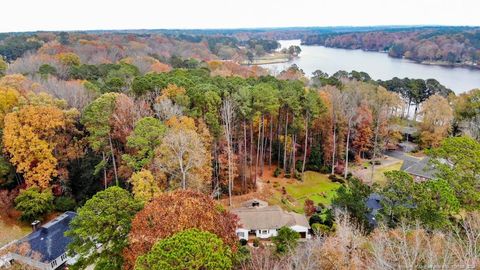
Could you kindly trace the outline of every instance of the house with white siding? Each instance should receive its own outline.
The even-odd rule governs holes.
[[[267,202],[256,199],[255,199],[244,202],[240,208],[231,209],[231,212],[235,214],[239,217],[239,226],[236,231],[236,233],[239,239],[252,240],[256,238],[263,239],[268,239],[277,235],[277,230],[283,227],[288,227],[299,233],[302,239],[310,239],[311,237],[309,231],[310,227],[307,218],[303,215],[296,213],[285,211],[278,206],[269,206]]]
[[[32,223],[33,231],[32,233],[12,244],[11,250],[4,258],[8,261],[3,264],[7,265],[16,262],[28,265],[34,268],[42,270],[53,270],[65,265],[70,258],[67,253],[67,245],[71,242],[71,238],[64,235],[65,232],[69,230],[70,221],[76,216],[76,212],[66,212],[53,220],[39,227],[39,221]]]

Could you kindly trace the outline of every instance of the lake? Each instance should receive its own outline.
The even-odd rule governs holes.
[[[375,80],[379,79],[386,80],[396,77],[403,78],[405,77],[426,79],[433,78],[457,93],[464,92],[476,88],[480,88],[480,70],[456,67],[449,67],[419,64],[408,60],[389,57],[386,53],[376,52],[368,52],[360,50],[353,50],[330,48],[322,46],[305,46],[300,44],[300,40],[282,40],[279,41],[283,48],[293,45],[301,45],[302,52],[299,57],[287,63],[281,63],[261,65],[276,74],[294,64],[303,70],[307,76],[311,76],[312,72],[319,69],[331,75],[339,70],[344,70],[349,72],[353,70],[362,71],[366,72]]]

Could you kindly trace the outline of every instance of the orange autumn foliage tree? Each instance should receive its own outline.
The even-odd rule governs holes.
[[[204,194],[186,190],[179,191],[163,194],[155,198],[149,203],[145,205],[144,209],[137,213],[132,222],[132,227],[129,234],[129,245],[123,252],[125,261],[124,265],[124,269],[133,269],[137,257],[146,254],[158,240],[167,238],[178,232],[188,229],[195,228],[213,233],[220,237],[226,245],[236,252],[237,238],[235,232],[237,226],[238,218],[234,215],[223,209],[212,199],[208,196]]]
[[[37,186],[43,189],[48,187],[51,179],[57,175],[57,165],[58,161],[53,152],[56,143],[54,139],[57,131],[65,126],[65,117],[63,111],[53,106],[37,106],[27,105],[18,111],[7,114],[5,118],[5,125],[3,137],[4,150],[10,157],[11,163],[16,166],[17,172],[23,173],[27,186]]]
[[[373,119],[371,111],[368,107],[364,102],[357,110],[357,114],[354,119],[356,123],[356,128],[353,133],[352,148],[356,149],[356,153],[355,160],[358,161],[362,158],[364,158],[363,155],[366,151],[370,150],[372,146],[372,142],[373,132],[372,127]]]
[[[171,67],[169,65],[162,63],[158,61],[157,61],[152,64],[151,63],[150,69],[152,72],[157,73],[169,72],[171,69]]]

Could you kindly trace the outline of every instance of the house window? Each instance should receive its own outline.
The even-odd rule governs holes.
[[[246,237],[244,235],[244,232],[237,232],[237,236],[242,238]]]
[[[268,230],[261,230],[261,234],[265,234],[264,235],[268,234]]]

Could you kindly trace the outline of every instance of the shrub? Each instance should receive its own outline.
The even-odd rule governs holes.
[[[76,203],[74,199],[70,197],[63,196],[61,197],[57,197],[54,201],[54,206],[56,211],[64,212],[67,211],[74,210],[75,206],[76,208]]]
[[[246,245],[239,247],[237,252],[233,253],[232,260],[233,265],[243,265],[246,263],[248,263],[251,258],[251,255],[249,247]]]
[[[298,180],[301,181],[302,179],[302,175],[299,171],[295,171],[294,173],[294,177]]]
[[[282,194],[285,195],[287,194],[286,188],[283,186],[282,187]]]
[[[330,174],[328,178],[333,182],[335,182],[343,184],[345,183],[345,180],[341,178],[336,176],[337,175],[332,174],[331,176]]]
[[[336,174],[342,175],[344,174],[345,166],[342,164],[337,164],[339,165],[335,166],[335,170],[334,170]]]
[[[274,172],[274,174],[273,172],[274,177],[278,177],[281,173],[281,169],[278,167],[277,167]]]
[[[239,241],[241,246],[243,246],[247,245],[248,241],[247,240],[242,238],[243,239],[239,239],[241,240]]]
[[[296,171],[300,171],[302,170],[303,162],[302,160],[297,160],[295,165],[295,169]]]
[[[342,178],[338,177],[336,180],[336,182],[341,184],[345,184],[345,180]]]
[[[323,213],[324,215],[323,219],[321,223],[330,228],[333,226],[335,219],[332,209],[328,209]]]
[[[377,166],[382,164],[380,160],[376,160],[374,161],[370,161],[369,164],[375,164]]]
[[[316,208],[313,201],[310,199],[306,199],[304,203],[304,210],[306,215],[309,216],[313,215],[316,211]]]
[[[315,214],[310,217],[309,222],[310,226],[312,226],[312,225],[317,223],[320,224],[322,223],[322,219],[320,215],[319,214]]]
[[[331,170],[332,169],[328,166],[322,166],[320,169],[320,173],[326,174],[330,172]]]
[[[320,202],[317,204],[319,208],[324,209],[327,207],[321,202]]]
[[[46,190],[42,192],[36,187],[32,187],[21,191],[15,200],[16,209],[22,212],[20,219],[23,221],[32,222],[35,220],[42,220],[43,216],[50,212],[53,208],[53,195],[50,190]]]
[[[323,224],[317,223],[313,223],[315,224],[311,225],[313,231],[315,235],[323,235],[327,234],[331,232],[331,228]]]
[[[253,246],[255,247],[259,247],[260,245],[260,240],[257,238],[256,237],[253,241]]]
[[[297,232],[288,227],[283,227],[278,230],[278,235],[272,238],[272,242],[276,245],[276,252],[280,254],[285,254],[285,253],[295,249],[298,243],[297,241],[300,237],[300,234]]]

